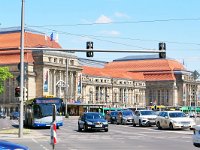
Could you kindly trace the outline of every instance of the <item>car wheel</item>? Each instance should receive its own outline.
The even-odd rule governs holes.
[[[160,127],[160,122],[157,122],[156,127],[157,125],[158,129],[162,129],[161,125]]]
[[[173,127],[173,124],[171,123],[170,122],[169,127],[172,131]]]
[[[80,127],[79,123],[78,125],[78,132],[81,132],[82,130]]]
[[[84,125],[84,131],[88,131],[87,125]]]
[[[141,120],[139,120],[139,126],[142,127]]]
[[[137,126],[136,125],[134,119],[133,122],[133,127]]]
[[[112,119],[110,122],[112,125],[114,123]]]
[[[108,132],[108,129],[105,129],[105,132]]]

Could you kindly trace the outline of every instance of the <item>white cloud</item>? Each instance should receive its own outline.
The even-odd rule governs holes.
[[[115,14],[113,14],[117,17],[122,18],[129,18],[131,17],[127,15],[127,14],[119,12],[115,12]]]
[[[102,15],[94,22],[97,23],[111,23],[112,21],[112,19],[104,15]]]
[[[120,35],[120,32],[113,30],[111,31],[102,31],[101,34],[107,35],[116,36]]]

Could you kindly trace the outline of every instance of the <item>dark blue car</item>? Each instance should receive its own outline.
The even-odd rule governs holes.
[[[18,113],[20,112],[12,112],[10,116],[10,120],[11,120],[14,119],[12,120],[19,119],[20,114]]]
[[[15,143],[2,140],[0,140],[0,150],[28,150],[30,149],[26,146],[19,144]]]
[[[78,123],[78,131],[82,131],[82,130],[86,131],[91,130],[105,130],[103,131],[108,132],[108,123],[106,119],[105,121],[105,117],[101,114],[103,113],[93,112],[87,112],[83,113],[79,118]]]

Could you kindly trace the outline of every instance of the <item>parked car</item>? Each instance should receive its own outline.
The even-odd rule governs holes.
[[[106,119],[105,121],[104,115],[103,117],[102,113],[94,112],[85,112],[84,114],[79,117],[78,122],[78,131],[82,131],[84,128],[84,131],[93,130],[105,130],[103,131],[108,132],[108,123]]]
[[[119,111],[117,117],[117,124],[124,124],[124,125],[128,124],[132,124],[134,114],[132,110],[121,110],[123,111]]]
[[[200,125],[195,125],[197,126],[193,126],[193,132],[194,130],[193,134],[194,133],[192,137],[194,147],[195,146],[196,147],[200,147]]]
[[[19,144],[7,141],[4,140],[0,140],[0,149],[3,150],[28,150],[30,149],[26,146]]]
[[[195,124],[195,122],[193,118],[189,118],[186,114],[181,111],[164,111],[162,112],[157,116],[156,121],[156,126],[160,129],[164,128],[175,129],[192,128]]]
[[[5,113],[1,112],[0,113],[0,118],[1,118],[5,119],[6,117]]]
[[[189,112],[187,115],[191,118],[193,118],[197,117],[197,113],[193,112]],[[196,115],[196,116],[195,117],[195,115]]]
[[[116,123],[117,119],[118,111],[111,111],[107,113],[105,117],[107,121],[111,123],[112,124]]]
[[[155,122],[157,116],[155,112],[156,111],[150,110],[137,110],[136,109],[135,114],[133,118],[133,126],[139,125],[140,126],[149,126],[157,124]]]
[[[11,120],[14,119],[12,120],[19,119],[19,112],[12,112],[10,115],[10,120]]]

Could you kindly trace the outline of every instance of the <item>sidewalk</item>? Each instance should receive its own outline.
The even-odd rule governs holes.
[[[10,139],[17,139],[19,138],[18,134],[19,136],[19,129],[17,128],[15,129],[9,129],[1,130],[0,133],[0,139],[5,139],[3,140]],[[23,129],[23,137],[21,138],[27,138],[25,139],[30,138],[36,138],[34,137],[41,138],[47,138],[45,137],[49,138],[49,136],[46,136],[35,130],[25,129]]]

